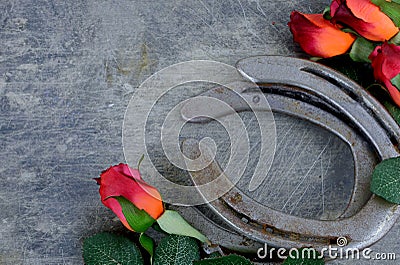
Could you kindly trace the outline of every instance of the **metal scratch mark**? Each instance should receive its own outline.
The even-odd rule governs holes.
[[[305,175],[302,177],[300,182],[293,191],[281,209],[282,210],[284,210],[289,202],[292,198],[296,192],[303,184],[306,178],[317,163],[322,154],[323,154],[329,145],[331,139],[329,139],[328,142],[323,149],[319,154],[316,159],[311,166]]]

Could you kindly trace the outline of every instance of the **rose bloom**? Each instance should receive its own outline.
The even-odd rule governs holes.
[[[164,213],[164,206],[160,194],[157,189],[144,182],[138,170],[130,168],[128,165],[124,164],[118,164],[120,165],[112,166],[100,174],[100,178],[95,179],[100,186],[99,192],[100,194],[102,203],[116,214],[121,221],[129,230],[134,231],[129,225],[122,211],[122,209],[117,199],[113,198],[121,196],[128,200],[132,203],[139,209],[146,211],[152,218],[157,219]]]
[[[389,17],[381,11],[379,7],[375,5],[369,0],[333,0],[330,7],[331,21],[334,23],[340,23],[346,25],[358,33],[365,38],[374,41],[383,41],[388,40],[394,36],[399,30]]]
[[[307,53],[313,56],[325,58],[343,54],[349,49],[355,40],[355,38],[352,34],[343,32],[328,20],[324,19],[322,14],[304,14],[293,10],[290,17],[290,21],[288,24],[293,35],[295,42],[299,43],[300,47]]]
[[[400,107],[400,92],[398,88],[392,84],[391,80],[399,74],[400,74],[400,47],[393,44],[389,44],[386,42],[381,45],[382,46],[377,46],[374,51],[370,54],[369,58],[371,62],[373,68],[374,74],[375,79],[383,83],[386,87],[392,98],[396,104]]]

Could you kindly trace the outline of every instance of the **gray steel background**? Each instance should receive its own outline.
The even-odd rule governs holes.
[[[122,226],[99,201],[98,188],[92,179],[109,166],[124,161],[121,140],[123,115],[130,98],[138,85],[153,73],[174,63],[195,59],[210,59],[233,65],[239,59],[253,55],[269,54],[291,56],[303,56],[298,47],[294,45],[287,24],[290,12],[295,9],[305,12],[320,12],[330,1],[255,1],[249,0],[211,1],[32,1],[12,1],[2,0],[0,4],[0,162],[0,264],[82,264],[81,247],[83,238],[99,231],[123,230]],[[395,252],[400,259],[399,224],[385,238],[371,248],[376,252]],[[335,261],[331,264],[377,264],[378,261]],[[282,117],[282,128],[287,125]],[[388,261],[381,264],[397,264]],[[155,150],[155,160],[159,153]]]

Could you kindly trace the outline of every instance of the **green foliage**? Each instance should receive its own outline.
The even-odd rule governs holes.
[[[400,74],[398,74],[393,78],[391,79],[391,83],[398,89],[400,90]]]
[[[400,125],[400,108],[388,101],[384,102],[384,105],[389,112],[390,112],[392,116],[399,125]]]
[[[144,232],[156,221],[145,211],[137,208],[135,205],[125,198],[121,196],[113,198],[117,199],[121,206],[122,210],[123,213],[128,223],[132,229],[136,232]]]
[[[323,11],[323,17],[328,20],[330,20],[332,18],[330,14],[331,10],[330,11],[330,6],[326,7]]]
[[[362,37],[358,37],[354,43],[353,44],[350,52],[350,56],[353,61],[358,62],[365,62],[369,63],[371,62],[369,58],[368,58],[371,53],[374,49],[375,45],[371,42]]]
[[[375,82],[372,68],[369,63],[354,62],[349,55],[340,55],[329,58],[318,60],[318,63],[325,65],[334,69],[340,72],[348,77],[362,86],[366,88],[367,87]]]
[[[136,245],[126,237],[121,236],[109,233],[100,233],[88,238],[84,241],[83,248],[83,255],[84,261],[86,265],[117,265],[115,264],[124,265],[140,265],[144,264],[140,251]]]
[[[393,104],[393,102],[386,90],[383,86],[376,83],[373,77],[373,72],[372,68],[370,64],[358,62],[353,62],[349,55],[342,55],[334,57],[318,60],[318,62],[334,69],[340,72],[356,82],[365,88],[384,105],[391,114],[400,126],[400,108]],[[400,75],[398,75],[391,80],[391,81],[396,87],[400,88]]]
[[[388,0],[371,0],[373,1],[371,2],[380,7],[381,11],[391,18],[395,25],[398,27],[400,26],[400,5],[398,0],[386,1]]]
[[[389,43],[397,45],[400,45],[400,32],[398,33],[393,37],[389,40]]]
[[[371,186],[370,188],[373,193],[383,198],[392,203],[400,204],[400,157],[395,157],[397,158],[392,158],[384,160],[375,167],[372,177]]]
[[[243,257],[236,255],[231,255],[227,256],[217,258],[207,259],[206,259],[199,261],[194,262],[193,264],[196,265],[250,265],[254,264],[250,262],[250,261]]]
[[[175,211],[170,210],[166,210],[162,216],[157,219],[157,222],[161,229],[166,232],[170,234],[174,234],[178,235],[189,236],[197,239],[201,241],[202,242],[209,242],[207,238],[197,230],[194,228],[188,223],[186,221],[180,214]]]
[[[222,256],[219,252],[215,251],[217,252],[213,252],[206,257],[210,259],[217,258],[222,257]]]
[[[193,238],[184,236],[174,235],[170,235],[162,239],[155,251],[154,260],[154,265],[192,265],[194,261],[200,260],[200,253],[198,243],[198,241]]]
[[[393,100],[391,99],[389,94],[386,89],[386,88],[379,84],[374,84],[369,87],[368,91],[382,103],[386,108],[398,124],[400,125],[400,108],[393,104]]]
[[[139,238],[139,241],[142,247],[148,252],[151,257],[153,257],[154,253],[154,242],[152,238],[147,235],[143,233],[142,233]]]

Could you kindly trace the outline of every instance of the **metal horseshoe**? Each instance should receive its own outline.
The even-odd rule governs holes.
[[[320,220],[304,218],[279,211],[256,202],[243,191],[235,187],[219,199],[210,202],[206,205],[236,234],[254,240],[255,244],[267,243],[273,246],[289,248],[313,247],[318,250],[337,244],[336,239],[346,237],[348,244],[344,247],[362,249],[374,243],[384,236],[395,223],[400,213],[398,206],[369,193],[369,185],[375,161],[399,156],[400,128],[388,113],[377,101],[358,85],[346,77],[331,69],[316,63],[300,59],[277,56],[260,56],[240,60],[236,66],[239,72],[245,77],[258,85],[268,100],[272,111],[288,114],[308,121],[327,130],[337,136],[350,147],[354,161],[354,186],[348,205],[341,215],[334,220]],[[201,95],[224,99],[237,111],[245,111],[250,108],[227,90],[217,86]],[[218,162],[214,161],[202,170],[189,172],[194,183],[199,183],[223,174]],[[189,122],[207,122],[207,119],[192,118],[206,106],[200,105],[194,97],[181,110],[182,117]],[[250,88],[243,88],[240,96],[248,98],[252,108],[257,109],[259,102],[255,100],[260,92],[252,92]],[[181,149],[189,157],[198,155],[198,143],[194,141],[186,141]]]

